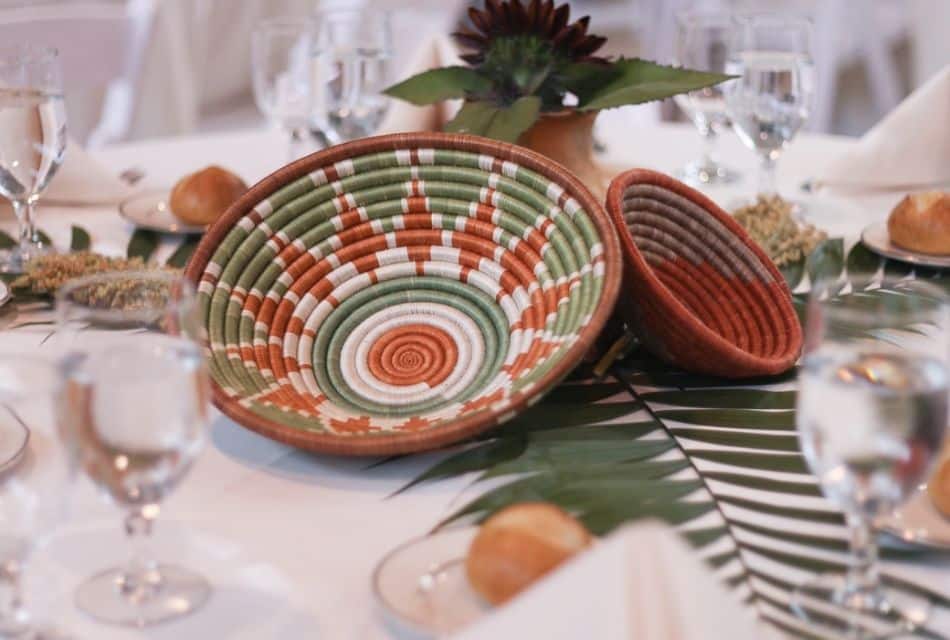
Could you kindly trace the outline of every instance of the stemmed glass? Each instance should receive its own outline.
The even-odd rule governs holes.
[[[703,151],[700,159],[689,163],[677,173],[685,180],[707,184],[721,184],[735,181],[740,176],[737,172],[724,166],[718,161],[716,150],[718,136],[721,129],[729,125],[722,84],[675,96],[674,100],[694,124],[703,140]],[[726,69],[731,21],[731,13],[715,11],[687,10],[677,14],[676,65],[722,73]]]
[[[74,280],[59,290],[56,297],[58,332],[66,343],[63,376],[62,412],[66,419],[64,432],[77,452],[80,469],[125,513],[124,528],[136,551],[124,567],[105,570],[82,583],[75,596],[78,607],[99,620],[118,624],[144,626],[185,615],[203,604],[212,590],[204,578],[187,569],[154,561],[144,549],[163,500],[184,478],[203,446],[208,415],[208,382],[201,344],[202,338],[194,289],[188,282],[166,271],[107,273]]]
[[[734,129],[743,143],[759,155],[760,161],[757,190],[759,194],[777,194],[775,174],[776,163],[782,152],[806,121],[809,114],[814,82],[811,55],[811,24],[807,19],[770,14],[737,17],[730,32],[730,52],[725,72],[741,76],[725,84],[726,108]]]
[[[35,226],[34,206],[63,161],[66,143],[66,120],[59,55],[55,49],[29,45],[5,45],[0,48],[0,194],[10,200],[19,226],[18,245],[0,256],[0,272],[19,273],[31,258],[51,252],[51,247],[42,242]]]
[[[371,135],[381,122],[388,100],[382,93],[389,80],[389,61],[392,55],[392,36],[389,15],[386,11],[362,9],[334,9],[316,12],[314,22],[313,54],[315,74],[319,74],[319,81],[315,83],[319,95],[315,111],[320,114],[326,113],[331,127],[345,140]]]
[[[877,637],[875,633],[910,630],[922,624],[929,615],[929,602],[910,593],[884,589],[879,578],[874,522],[901,504],[923,479],[940,448],[948,420],[948,384],[950,380],[950,307],[943,291],[928,282],[884,280],[881,291],[857,292],[835,298],[829,286],[816,286],[807,305],[805,353],[799,377],[797,425],[803,452],[826,497],[843,511],[850,534],[851,557],[845,574],[825,574],[803,583],[793,597],[792,609],[807,620],[824,606],[835,607],[843,614],[842,625],[855,637]]]
[[[259,109],[277,126],[284,130],[289,139],[288,150],[289,160],[294,160],[309,151],[310,123],[313,101],[312,83],[309,54],[311,47],[311,24],[308,20],[287,18],[267,20],[260,24],[252,33],[252,75],[255,98]]]
[[[23,602],[20,581],[30,552],[50,535],[62,517],[66,502],[64,498],[74,469],[71,456],[58,432],[54,400],[60,390],[57,369],[53,363],[30,356],[3,354],[0,358],[0,430],[2,443],[0,461],[0,637],[45,640],[61,637],[52,630],[37,628]]]

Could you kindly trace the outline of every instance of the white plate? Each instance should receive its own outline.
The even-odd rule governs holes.
[[[120,215],[137,226],[165,233],[184,234],[201,234],[205,232],[207,226],[185,224],[175,217],[168,204],[168,191],[164,190],[148,191],[134,195],[121,202],[119,206]]]
[[[905,504],[892,515],[881,523],[881,529],[908,544],[946,550],[950,550],[950,520],[941,514],[933,503],[925,489],[918,489]]]
[[[387,554],[376,567],[372,579],[373,592],[390,627],[402,638],[431,638],[448,636],[472,623],[491,609],[472,589],[465,574],[464,560],[477,528],[469,528],[450,530],[409,541]]]
[[[8,406],[0,405],[0,411],[4,412],[3,418],[0,422],[0,473],[5,472],[17,464],[23,457],[27,449],[30,433],[28,427],[14,414]],[[9,420],[7,412],[11,412],[9,416]]]
[[[0,279],[0,306],[2,306],[11,299],[11,292],[9,286],[4,282]]]
[[[873,224],[865,228],[861,236],[862,241],[869,249],[886,257],[918,265],[934,267],[950,267],[950,256],[931,255],[907,250],[892,244],[889,239],[886,221]]]

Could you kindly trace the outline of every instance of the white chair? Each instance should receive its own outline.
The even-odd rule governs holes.
[[[99,119],[85,142],[87,147],[94,148],[123,139],[128,131],[135,106],[136,87],[145,50],[150,38],[156,0],[128,0],[124,3],[110,2],[62,2],[0,9],[0,42],[41,44],[55,47],[60,51],[67,102],[71,91],[105,90]]]

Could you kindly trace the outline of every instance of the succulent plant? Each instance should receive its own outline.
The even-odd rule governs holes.
[[[555,5],[554,0],[486,0],[481,10],[473,7],[468,10],[469,24],[452,35],[466,51],[460,56],[469,66],[452,66],[423,72],[386,89],[388,95],[417,104],[428,104],[446,99],[463,98],[465,103],[454,120],[447,124],[446,130],[469,132],[514,142],[544,112],[560,111],[565,109],[594,110],[661,99],[721,82],[729,76],[664,66],[643,60],[622,58],[613,60],[595,55],[606,42],[606,38],[588,32],[590,17],[586,16],[572,22],[569,4]]]

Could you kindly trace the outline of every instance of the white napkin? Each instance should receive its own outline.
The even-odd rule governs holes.
[[[80,145],[73,140],[69,140],[62,165],[58,170],[39,202],[51,205],[56,204],[66,206],[108,204],[116,204],[127,197],[132,193],[132,188],[127,185],[114,173],[95,158]]]
[[[759,640],[769,637],[768,633],[709,570],[673,529],[655,521],[622,527],[590,551],[571,561],[501,608],[454,636],[454,640],[494,640],[498,638],[544,638],[548,640],[572,640],[578,638],[595,638],[601,640],[707,640],[714,637],[735,640]]]
[[[915,185],[934,188],[950,184],[950,63],[926,83],[909,96],[861,138],[850,151],[836,158],[825,170],[822,180],[827,184],[883,187],[890,186],[911,188]]]
[[[437,131],[452,118],[460,107],[461,100],[443,101],[432,105],[418,106],[401,100],[391,99],[390,106],[377,132],[381,134],[415,131]],[[430,69],[465,64],[460,58],[456,47],[449,37],[444,35],[434,35],[426,38],[411,58],[405,78]]]

